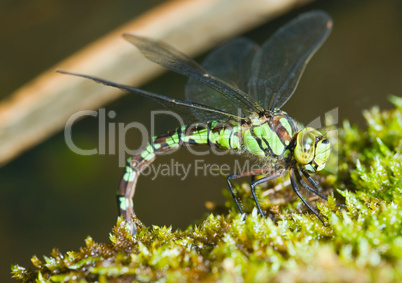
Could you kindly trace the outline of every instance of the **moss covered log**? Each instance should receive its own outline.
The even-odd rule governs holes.
[[[78,251],[62,254],[56,249],[42,260],[35,256],[31,259],[35,268],[25,268],[18,265],[12,265],[13,277],[24,282],[64,282],[68,281],[89,282],[153,282],[219,281],[228,282],[365,282],[369,281],[386,282],[402,282],[402,98],[390,97],[395,109],[381,112],[377,107],[363,113],[368,125],[366,130],[361,130],[345,121],[339,130],[337,174],[317,174],[324,193],[329,195],[329,201],[316,201],[317,208],[328,223],[325,227],[314,215],[309,214],[293,193],[286,177],[259,189],[258,193],[263,209],[269,214],[267,218],[260,217],[253,208],[253,202],[248,185],[244,184],[236,188],[245,207],[251,214],[245,218],[238,214],[228,191],[224,190],[227,200],[224,208],[209,205],[214,211],[198,224],[189,226],[185,231],[174,231],[167,227],[144,227],[137,219],[138,231],[135,237],[126,232],[124,222],[119,218],[110,236],[110,243],[97,243],[89,236],[85,241],[85,246]],[[336,203],[345,203],[347,207],[339,207]]]

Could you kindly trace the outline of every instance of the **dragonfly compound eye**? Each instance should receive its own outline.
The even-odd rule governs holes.
[[[321,133],[314,129],[310,127],[307,127],[298,133],[296,146],[295,151],[295,157],[297,162],[304,165],[312,162],[315,156],[315,150],[317,137],[322,137]]]
[[[316,147],[316,152],[314,160],[317,165],[317,169],[315,170],[319,171],[322,170],[325,166],[325,164],[327,161],[329,157],[330,153],[330,144],[327,138],[324,138],[317,142]]]

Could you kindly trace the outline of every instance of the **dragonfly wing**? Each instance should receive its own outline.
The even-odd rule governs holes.
[[[215,77],[209,73],[196,62],[183,53],[169,45],[161,41],[130,34],[124,34],[123,36],[131,43],[137,47],[146,58],[168,69],[196,80],[210,87],[222,95],[226,100],[226,101],[236,105],[246,112],[258,112],[263,109],[248,95],[239,89]]]
[[[247,83],[251,73],[251,66],[252,60],[258,48],[257,44],[250,40],[245,38],[237,38],[220,46],[210,53],[203,62],[202,67],[215,77],[216,77],[245,92],[246,94],[248,88]],[[242,109],[233,101],[229,101],[217,91],[211,88],[195,79],[190,78],[185,88],[186,98],[191,101],[213,106],[229,113],[238,114]],[[251,113],[244,113],[244,115],[248,115]]]
[[[312,56],[322,44],[328,36],[332,28],[332,21],[329,15],[322,11],[313,11],[302,14],[281,28],[263,44],[253,59],[252,68],[253,72],[249,81],[249,90],[251,94],[265,109],[270,110],[282,107],[293,94],[306,65],[309,60]]]
[[[173,111],[182,117],[185,123],[206,122],[211,120],[226,121],[238,121],[242,118],[205,105],[204,105],[184,100],[172,98],[157,94],[133,87],[117,83],[91,76],[82,74],[58,70],[58,72],[65,74],[77,76],[89,79],[102,84],[120,89],[126,92],[140,95],[153,100],[161,104],[165,107]],[[197,117],[196,117],[192,114],[197,114]]]

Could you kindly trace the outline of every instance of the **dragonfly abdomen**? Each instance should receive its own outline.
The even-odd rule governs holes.
[[[139,173],[147,167],[154,160],[157,155],[161,155],[176,150],[182,146],[205,145],[211,145],[226,149],[238,150],[242,148],[241,135],[238,126],[234,126],[226,123],[220,123],[216,121],[205,123],[199,123],[183,126],[173,131],[153,137],[151,142],[139,153],[128,160],[129,166],[132,169],[127,169],[126,172],[125,179],[129,180],[133,170],[137,171]]]
[[[239,127],[228,123],[221,123],[217,121],[213,121],[205,123],[198,123],[187,126],[184,126],[176,131],[180,131],[180,137],[181,145],[185,146],[202,145],[206,145],[213,146],[224,149],[230,149],[237,150],[241,149],[241,135],[239,131]]]
[[[216,121],[205,123],[198,123],[180,127],[173,131],[153,137],[150,143],[142,150],[139,153],[128,159],[128,163],[120,185],[117,198],[118,204],[119,214],[124,216],[123,217],[131,223],[131,215],[134,210],[132,199],[134,195],[137,181],[140,173],[154,161],[157,155],[165,154],[176,150],[182,146],[205,145],[210,145],[225,149],[239,150],[242,148],[241,141],[241,135],[238,128],[240,127],[225,123],[220,123]]]

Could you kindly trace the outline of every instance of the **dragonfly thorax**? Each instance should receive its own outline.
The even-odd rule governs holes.
[[[248,152],[259,157],[266,157],[277,160],[278,159],[287,158],[289,153],[289,148],[292,147],[292,143],[293,137],[297,130],[295,123],[285,112],[279,110],[274,112],[267,111],[264,115],[258,118],[251,118],[250,121],[247,125],[243,125],[242,130],[243,145]]]
[[[309,171],[314,172],[322,170],[325,166],[330,154],[330,144],[327,138],[323,136],[320,132],[313,128],[307,127],[298,133],[296,139],[296,146],[294,152],[294,156],[297,162]]]

